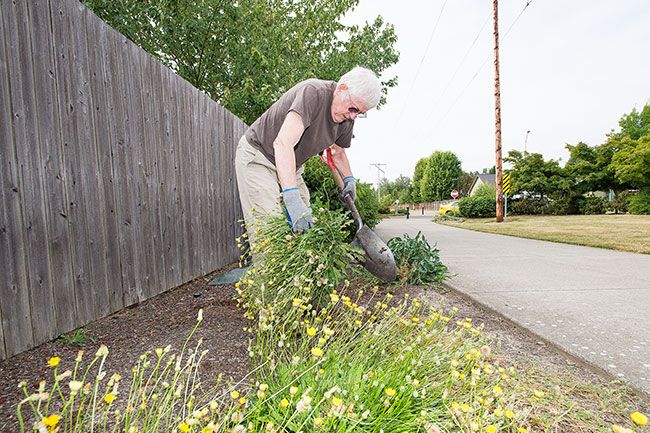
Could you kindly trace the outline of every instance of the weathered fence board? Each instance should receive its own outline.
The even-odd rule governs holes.
[[[96,17],[76,0],[0,1],[0,214],[0,358],[5,358],[124,307],[133,304],[238,259],[234,238],[240,231],[237,221],[241,216],[234,179],[234,151],[246,125]]]

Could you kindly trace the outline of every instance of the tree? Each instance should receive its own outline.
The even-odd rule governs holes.
[[[619,125],[621,128],[621,132],[616,132],[612,131],[609,135],[610,140],[611,139],[619,140],[626,137],[636,140],[646,135],[650,135],[650,104],[646,104],[640,113],[634,107],[630,114],[624,114],[619,121]]]
[[[297,82],[310,77],[335,80],[356,65],[368,67],[378,74],[397,62],[399,56],[394,47],[396,40],[394,27],[379,17],[361,27],[344,25],[340,21],[347,12],[358,4],[359,0],[342,0],[335,2],[324,0],[241,0],[234,2],[227,0],[161,0],[153,2],[137,0],[84,0],[85,4],[102,19],[184,78],[245,121],[250,124],[287,90]],[[383,82],[384,90],[396,84],[396,78]]]
[[[574,188],[578,193],[583,194],[592,191],[607,191],[611,189],[615,191],[621,191],[621,185],[617,180],[613,171],[609,167],[613,153],[612,145],[605,144],[595,147],[591,147],[581,141],[576,146],[566,144],[566,147],[569,152],[570,156],[564,168],[567,174],[574,181]]]
[[[410,201],[410,196],[411,182],[410,178],[402,175],[401,175],[393,181],[390,181],[384,178],[380,182],[380,195],[382,196],[389,195],[395,199],[400,200],[400,203],[406,203]]]
[[[440,151],[436,151],[428,158],[420,185],[420,196],[423,201],[434,201],[448,199],[452,190],[458,188],[459,182],[463,174],[460,161],[456,155],[449,151],[444,152]]]
[[[622,138],[619,143],[620,150],[612,158],[611,166],[615,172],[616,177],[620,182],[629,184],[638,189],[650,189],[650,135],[646,135],[636,140],[629,137]]]
[[[544,198],[553,195],[562,196],[570,193],[572,182],[565,174],[558,162],[554,160],[544,161],[543,156],[537,153],[520,152],[516,150],[512,150],[504,160],[512,164],[512,169],[510,170],[511,180],[511,191],[513,195],[520,193],[529,196],[539,196],[539,198]]]
[[[417,161],[415,168],[413,178],[411,186],[411,194],[410,192],[411,200],[415,203],[420,203],[423,201],[420,192],[420,186],[428,159],[426,158],[422,158]]]

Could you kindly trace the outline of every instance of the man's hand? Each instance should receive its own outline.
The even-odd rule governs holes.
[[[283,199],[287,213],[287,217],[290,225],[293,231],[301,233],[307,230],[312,226],[313,222],[311,211],[306,205],[300,196],[299,188],[288,188],[283,191]]]
[[[342,202],[346,195],[350,195],[353,202],[356,200],[356,179],[352,176],[346,176],[343,180],[344,186],[339,195]]]

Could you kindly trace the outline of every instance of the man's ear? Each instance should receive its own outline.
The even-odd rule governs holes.
[[[337,84],[336,90],[342,91],[346,91],[348,88],[347,84],[345,83],[339,83],[341,84]]]

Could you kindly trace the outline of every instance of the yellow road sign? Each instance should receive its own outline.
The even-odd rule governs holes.
[[[502,191],[505,195],[506,194],[510,192],[510,175],[506,173],[507,174],[503,174],[502,179]]]

